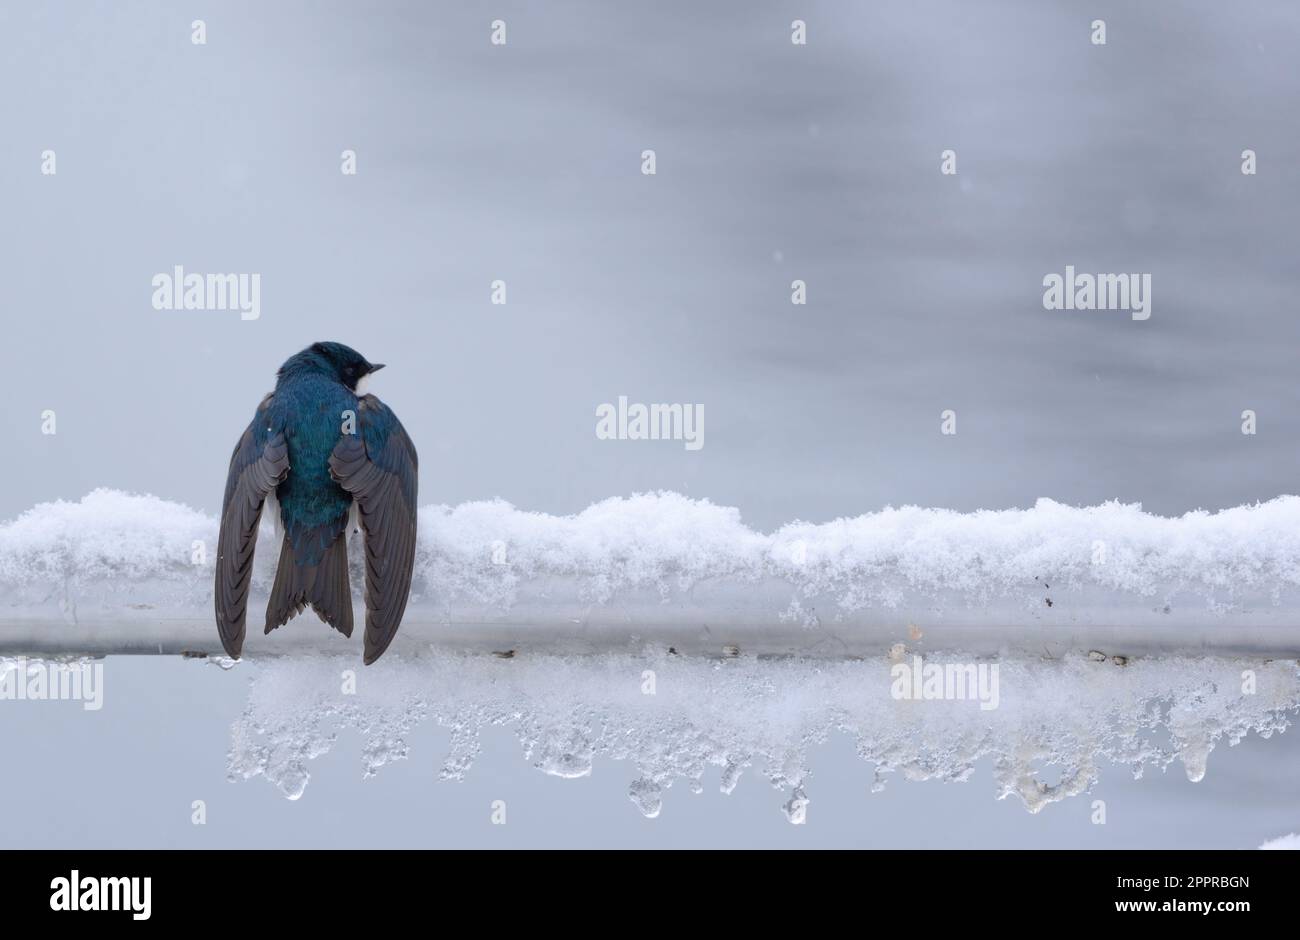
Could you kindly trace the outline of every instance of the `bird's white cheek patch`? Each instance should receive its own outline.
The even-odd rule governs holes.
[[[363,376],[358,380],[355,391],[355,394],[359,397],[367,394],[370,377],[368,374]]]

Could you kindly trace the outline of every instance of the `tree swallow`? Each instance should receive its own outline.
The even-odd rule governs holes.
[[[232,454],[223,503],[216,566],[215,597],[216,620],[223,647],[232,658],[240,658],[245,632],[245,616],[260,518],[265,503],[274,495],[283,525],[283,541],[266,617],[266,634],[310,606],[324,622],[350,638],[354,624],[346,545],[349,517],[355,504],[365,541],[366,619],[364,661],[368,666],[384,653],[398,630],[410,592],[417,530],[417,453],[396,415],[375,396],[358,392],[358,383],[380,368],[346,345],[320,341],[287,360],[278,371],[275,390],[264,398]]]

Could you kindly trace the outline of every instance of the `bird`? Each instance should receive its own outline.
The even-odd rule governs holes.
[[[335,342],[317,342],[286,360],[278,371],[274,390],[265,396],[234,448],[228,471],[219,530],[214,593],[216,621],[222,646],[233,660],[241,657],[255,549],[263,508],[270,503],[278,512],[283,535],[275,577],[266,609],[266,635],[309,607],[327,624],[349,638],[354,626],[346,537],[354,510],[364,536],[365,600],[364,664],[370,665],[380,658],[397,634],[410,593],[416,544],[418,457],[413,443],[392,409],[363,389],[366,379],[385,365],[372,363],[351,347]]]

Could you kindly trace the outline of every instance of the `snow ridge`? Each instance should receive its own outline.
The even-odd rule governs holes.
[[[669,601],[713,580],[754,584],[775,579],[793,587],[793,607],[803,598],[818,598],[836,614],[896,605],[916,595],[944,596],[968,605],[1012,598],[1042,606],[1044,583],[1066,590],[1092,590],[1159,602],[1179,594],[1213,610],[1245,596],[1275,604],[1300,585],[1300,496],[1281,496],[1266,503],[1170,518],[1144,513],[1139,506],[1112,502],[1080,509],[1040,498],[1032,508],[964,513],[906,506],[818,524],[795,521],[767,535],[746,527],[738,510],[667,491],[604,499],[573,516],[522,511],[502,501],[426,506],[420,512],[413,604],[469,603],[504,610],[517,603],[526,585],[550,578],[571,578],[585,603],[606,604],[625,591],[652,592]],[[78,501],[43,503],[0,526],[0,587],[10,606],[57,605],[66,612],[87,605],[209,609],[217,524],[215,517],[164,499],[99,488]],[[276,556],[271,523],[264,519],[253,588],[255,596],[268,590]],[[361,587],[361,551],[351,550],[355,591]]]

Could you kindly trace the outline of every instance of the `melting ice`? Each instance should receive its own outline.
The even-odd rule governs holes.
[[[418,723],[431,721],[450,731],[450,749],[430,776],[453,782],[471,773],[483,730],[502,726],[515,732],[523,758],[542,773],[569,778],[607,771],[608,762],[626,766],[629,798],[646,817],[659,814],[665,789],[679,782],[698,792],[716,769],[720,791],[730,793],[746,773],[760,778],[783,794],[783,812],[796,824],[816,790],[808,770],[810,752],[836,731],[851,736],[861,759],[874,767],[873,790],[880,790],[895,773],[909,780],[969,781],[981,759],[991,759],[991,795],[1019,800],[1030,813],[1092,788],[1106,762],[1127,765],[1135,777],[1179,763],[1193,782],[1205,776],[1209,755],[1219,743],[1235,744],[1251,731],[1265,737],[1286,729],[1300,705],[1300,670],[1295,662],[1216,658],[1137,658],[1123,665],[1075,654],[1061,659],[1001,659],[999,707],[986,711],[970,700],[899,699],[890,695],[890,662],[886,659],[841,661],[740,658],[716,660],[659,654],[611,654],[579,657],[529,656],[509,659],[431,651],[422,656],[391,659],[359,674],[352,694],[343,672],[357,669],[354,657],[321,655],[248,662],[251,684],[248,706],[233,727],[228,769],[232,779],[264,778],[293,800],[304,795],[311,761],[332,748],[341,729],[356,729],[364,742],[361,757],[365,777],[392,760],[409,757],[406,738]]]

